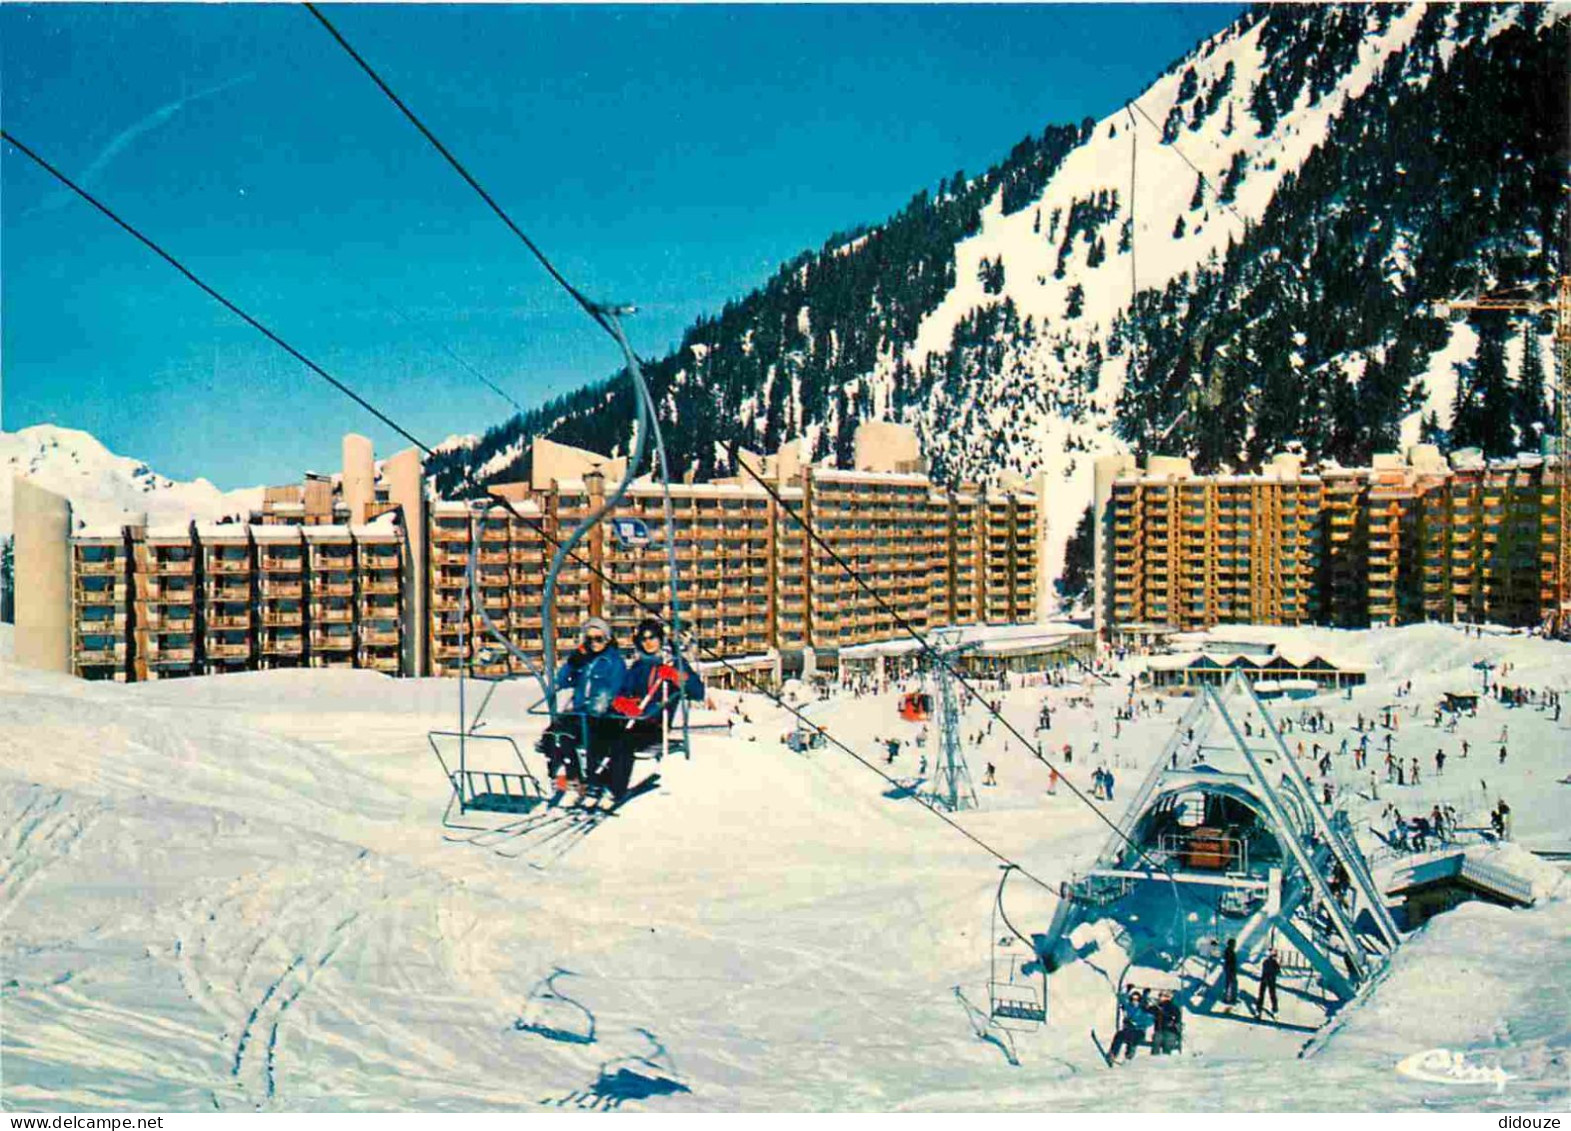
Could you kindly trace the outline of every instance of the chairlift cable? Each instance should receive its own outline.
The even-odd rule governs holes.
[[[1206,175],[1183,151],[1175,142],[1164,143],[1187,165],[1196,172],[1205,186],[1212,191],[1213,198],[1237,220],[1246,233],[1249,231],[1249,224],[1229,202],[1222,201],[1214,186]],[[1136,111],[1160,133],[1162,129],[1139,104],[1137,100],[1130,100],[1127,105]]]
[[[679,575],[675,545],[675,520],[668,455],[654,400],[643,370],[643,365],[630,344],[621,325],[620,312],[613,309],[605,312],[610,328],[626,356],[629,372],[635,384],[635,394],[645,406],[645,416],[651,430],[659,463],[662,486],[662,511],[666,535],[665,542],[671,630],[669,643],[674,664],[679,672],[682,664],[681,652],[683,631],[678,579]],[[690,759],[690,707],[686,694],[678,694],[678,702],[681,708],[684,753]]]
[[[431,449],[348,386],[331,375],[319,365],[200,278],[170,253],[143,233],[74,181],[8,130],[0,128],[0,138],[9,143],[61,183],[165,261],[203,291],[329,384],[341,392],[428,456],[434,454]]]
[[[507,402],[520,414],[526,412],[522,405],[498,385],[486,376],[475,366],[457,353],[445,342],[435,335],[423,331],[414,319],[378,289],[369,284],[361,284],[362,288],[380,303],[383,309],[392,314],[404,324],[421,336],[447,356],[450,360]]]
[[[541,682],[554,720],[555,716],[555,649],[553,609],[557,574],[568,552],[624,496],[641,462],[648,429],[659,432],[656,411],[638,358],[621,329],[617,310],[595,303],[574,287],[477,179],[310,0],[304,6],[385,95],[537,259],[552,278],[623,349],[638,406],[640,424],[635,438],[636,450],[629,460],[627,474],[618,489],[597,512],[585,519],[569,538],[566,552],[559,546],[547,576],[543,616],[546,678]],[[680,659],[680,612],[675,573],[674,550],[668,550],[673,628],[671,639],[673,657]],[[667,529],[672,530],[669,475],[663,440],[657,440],[664,486]],[[684,739],[687,733],[688,710],[686,700],[682,698]]]
[[[432,449],[272,330],[209,285],[167,251],[96,198],[8,131],[0,128],[0,139],[10,144],[185,276],[188,280],[331,386],[339,390],[429,457],[435,453]],[[894,787],[899,784],[783,698],[700,640],[696,642],[700,650],[802,723],[812,723],[827,740]],[[658,620],[660,611],[647,604],[638,594],[574,551],[569,556]],[[1013,864],[1012,860],[934,807],[923,808],[1004,864]],[[507,498],[489,496],[558,549],[563,541],[548,532],[542,523],[522,515]],[[1059,895],[1059,889],[1023,867],[1015,865],[1021,873],[1047,891]],[[470,488],[477,488],[472,468],[466,475]]]
[[[971,685],[965,677],[941,652],[850,565],[766,480],[736,455],[734,443],[732,464],[740,467],[771,496],[781,510],[792,518],[818,547],[826,552],[836,564],[894,620],[896,624],[920,646],[933,664],[940,666],[983,706],[1028,752],[1049,769],[1057,771],[1057,767],[1042,754],[1037,744],[1031,743]],[[1125,840],[1155,873],[1164,871],[1129,836],[1060,771],[1060,778],[1074,796],[1092,810],[1100,820]]]
[[[601,310],[566,279],[539,247],[517,224],[448,148],[425,124],[327,18],[315,4],[307,1],[304,6],[385,95],[529,250],[549,274],[601,328],[615,338],[615,334]]]
[[[544,669],[541,684],[553,724],[557,718],[556,685],[555,596],[558,577],[561,569],[581,541],[626,495],[643,461],[650,433],[649,422],[652,413],[645,387],[635,375],[640,364],[628,347],[626,363],[630,380],[633,384],[636,407],[633,442],[622,479],[613,492],[605,496],[599,506],[579,521],[564,540],[558,541],[544,581],[542,616],[543,631]],[[597,317],[605,318],[596,306]],[[621,343],[626,340],[613,333]]]

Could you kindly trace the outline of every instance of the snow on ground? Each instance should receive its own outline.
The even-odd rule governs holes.
[[[558,812],[502,835],[442,833],[443,781],[424,732],[455,723],[457,685],[344,671],[258,673],[132,686],[89,684],[0,664],[0,953],[4,957],[1,1103],[9,1109],[533,1109],[620,1105],[630,1110],[1455,1109],[1565,1102],[1571,906],[1555,873],[1535,864],[1544,897],[1526,913],[1469,905],[1415,934],[1372,995],[1345,1010],[1315,1056],[1298,1060],[1304,1035],[1192,1018],[1184,1056],[1105,1069],[1085,1033],[1110,1030],[1112,1001],[1106,973],[1085,962],[1053,975],[1048,1027],[1015,1036],[1016,1068],[983,1021],[997,861],[834,747],[798,756],[777,741],[791,720],[763,699],[744,698],[736,730],[697,736],[693,757],[661,764],[661,786],[597,825]],[[1473,755],[1401,796],[1404,809],[1509,797],[1522,844],[1565,848],[1571,721],[1488,703],[1455,735],[1438,736],[1424,711],[1438,692],[1476,686],[1475,658],[1510,660],[1523,684],[1566,679],[1571,652],[1547,642],[1425,626],[1374,632],[1246,629],[1373,666],[1370,688],[1315,700],[1338,724],[1396,700],[1422,709],[1396,733],[1399,751],[1425,757],[1470,736]],[[975,777],[992,761],[1000,781],[960,823],[1051,886],[1094,857],[1106,828],[1065,790],[1046,797],[1046,771],[996,727],[970,755]],[[1098,759],[1113,765],[1125,800],[1177,717],[1172,704],[1113,731],[1123,689],[1098,685],[1046,691],[1057,707],[1048,745],[1073,744],[1072,779],[1085,787]],[[915,737],[888,694],[811,705],[809,713],[870,762],[883,763],[880,737]],[[1401,1058],[1439,1046],[1511,1074],[1504,1092],[1411,1079],[1395,1072]],[[485,732],[514,735],[532,759],[531,688],[499,690]],[[1055,897],[1019,875],[1008,884],[1009,915],[1023,930],[1045,929]],[[1025,733],[1045,692],[1034,686],[1005,694],[1005,715]],[[1510,759],[1500,768],[1491,747],[1502,725],[1510,728]],[[904,781],[918,772],[909,748],[887,770]],[[1396,682],[1413,679],[1413,699],[1392,700]],[[966,731],[986,729],[974,706]]]

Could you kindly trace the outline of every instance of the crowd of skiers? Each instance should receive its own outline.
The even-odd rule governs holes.
[[[571,692],[570,709],[558,712],[537,745],[547,760],[548,772],[559,793],[572,789],[581,797],[594,790],[613,804],[627,794],[636,753],[661,741],[665,721],[676,714],[682,699],[702,702],[705,694],[703,680],[685,659],[676,659],[666,647],[665,628],[658,619],[644,619],[633,632],[633,657],[625,658],[607,621],[593,616],[582,625],[580,642],[554,675],[557,693]]]

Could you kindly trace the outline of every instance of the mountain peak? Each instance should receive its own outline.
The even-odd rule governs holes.
[[[111,525],[125,521],[129,515],[146,514],[151,523],[171,523],[188,519],[209,520],[232,515],[242,515],[261,505],[262,487],[223,492],[203,477],[186,483],[160,476],[142,461],[112,453],[101,441],[87,431],[43,423],[12,432],[0,431],[0,539],[12,533],[13,476],[20,476],[70,499],[78,525]]]

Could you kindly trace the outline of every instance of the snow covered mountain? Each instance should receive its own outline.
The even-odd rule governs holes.
[[[1484,318],[1456,325],[1434,315],[1433,300],[1505,286],[1540,287],[1558,274],[1567,119],[1563,80],[1571,57],[1563,5],[1260,5],[1199,45],[1115,114],[1033,135],[981,176],[949,176],[881,225],[843,233],[785,265],[764,287],[692,327],[678,351],[651,364],[649,377],[680,464],[711,473],[728,440],[767,450],[796,433],[810,436],[817,456],[847,458],[855,425],[866,418],[903,419],[916,426],[939,479],[992,479],[1002,471],[1048,474],[1061,483],[1048,548],[1054,569],[1089,497],[1090,454],[1131,449],[1191,454],[1203,470],[1249,468],[1285,445],[1348,463],[1423,438],[1498,452],[1537,445],[1549,419],[1543,385],[1549,325]],[[531,434],[608,450],[628,432],[628,390],[613,380],[558,399],[435,461],[440,484],[455,488],[471,465],[486,478],[518,477]]]
[[[188,519],[208,520],[247,513],[262,504],[262,487],[224,492],[202,477],[190,482],[173,481],[152,471],[144,462],[114,454],[88,432],[49,425],[36,425],[13,432],[0,431],[0,539],[12,533],[13,475],[21,474],[46,489],[68,497],[79,524],[114,524],[127,514],[146,513],[151,523],[179,522]]]

